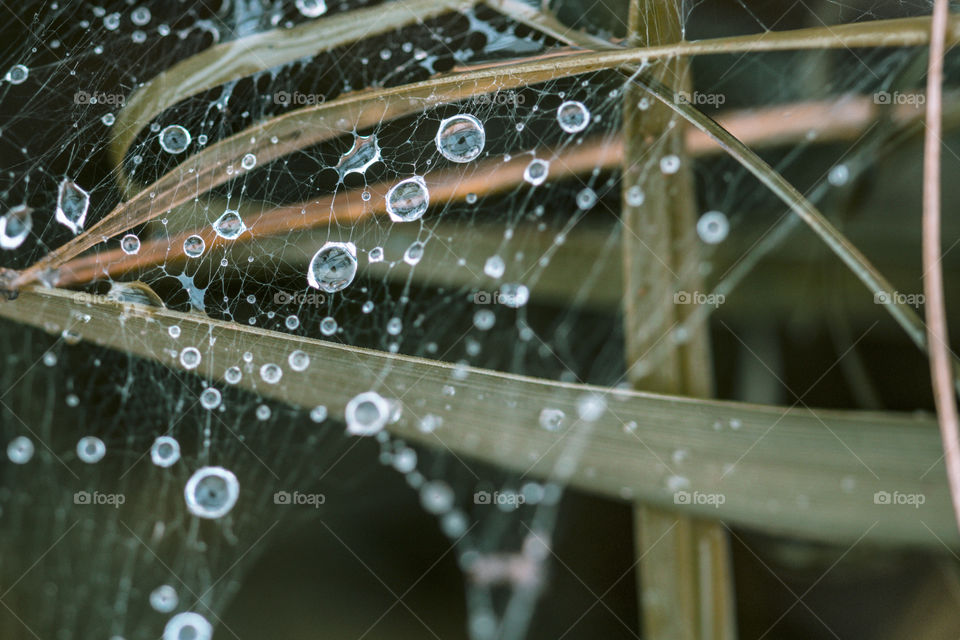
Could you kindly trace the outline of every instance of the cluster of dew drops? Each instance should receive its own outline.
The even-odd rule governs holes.
[[[400,419],[401,404],[370,390],[353,397],[346,405],[345,420],[349,435],[377,437],[381,444],[381,459],[406,475],[409,484],[418,490],[424,509],[440,517],[445,534],[458,538],[468,528],[465,514],[454,507],[454,490],[443,481],[427,481],[417,470],[417,452],[401,443],[390,448],[385,426]],[[240,497],[240,482],[234,473],[221,466],[205,466],[194,471],[183,488],[186,509],[197,518],[216,520],[229,514]],[[306,278],[309,287],[331,294],[345,290],[354,280],[358,271],[357,247],[351,242],[330,241],[321,246],[309,262]],[[483,123],[473,114],[461,113],[441,120],[434,141],[437,151],[451,163],[470,163],[482,155],[487,138]],[[419,221],[429,209],[430,194],[425,176],[413,175],[397,181],[385,194],[385,211],[394,224]],[[90,193],[67,177],[59,183],[54,219],[77,235],[83,231],[90,205]],[[33,210],[21,204],[0,215],[0,249],[16,249],[22,245],[33,227]],[[354,144],[336,166],[341,182],[347,174],[362,173],[381,158],[376,135],[355,136]],[[170,617],[164,632],[164,640],[189,637],[201,640],[212,637],[212,624],[199,613],[185,612]],[[267,363],[255,369],[252,354],[245,353],[243,366],[230,366],[222,376],[227,385],[237,385],[245,375],[258,375],[263,384],[279,384],[285,371],[278,363]],[[567,99],[556,110],[557,125],[567,134],[579,134],[589,126],[592,114],[583,103]],[[183,154],[195,143],[190,132],[178,123],[155,129],[157,144],[169,155]],[[699,218],[696,229],[702,241],[711,245],[724,241],[730,229],[724,213],[710,210]],[[150,459],[156,467],[169,468],[180,460],[180,444],[173,436],[157,436],[150,449]],[[211,226],[218,237],[234,241],[248,230],[238,211],[227,209]],[[94,465],[107,455],[106,443],[94,436],[85,436],[76,443],[77,460]],[[157,612],[172,613],[179,603],[176,588],[163,584],[150,592],[149,603]],[[35,454],[33,441],[20,435],[8,443],[7,456],[13,464],[26,465]],[[534,157],[524,169],[523,180],[535,187],[547,181],[551,161]],[[527,303],[530,291],[522,283],[504,283],[501,289],[502,303],[519,308]],[[554,433],[563,429],[568,419],[561,409],[544,408],[539,417],[541,427]],[[306,17],[318,17],[327,11],[325,0],[296,0],[296,6]],[[183,253],[189,258],[200,258],[206,250],[204,238],[195,234],[183,241]],[[201,352],[195,347],[185,347],[177,355],[183,369],[196,369],[201,363]],[[593,420],[603,411],[602,401],[590,396],[579,406],[580,419]],[[293,375],[309,369],[310,357],[298,349],[290,353],[287,364]],[[212,386],[201,392],[200,403],[205,409],[214,410],[222,406],[221,392]],[[484,266],[484,274],[499,280],[505,273],[505,262],[500,256],[490,256]],[[2,81],[15,85],[27,81],[30,69],[19,63],[8,70]],[[142,246],[139,237],[131,232],[120,238],[120,248],[128,255],[138,254]],[[475,313],[474,324],[483,331],[494,325],[494,313],[486,308]],[[659,162],[663,174],[675,174],[681,166],[678,156],[664,156]],[[423,256],[423,244],[418,242],[405,252],[403,261],[415,266]],[[635,207],[644,204],[644,192],[634,186],[626,191],[626,203]],[[418,421],[421,431],[433,431],[443,423],[441,417],[428,415]],[[308,414],[313,422],[322,423],[329,415],[325,406],[316,406]],[[578,205],[587,209],[596,197],[588,188],[578,196]],[[321,322],[321,332],[331,336],[337,329],[336,321],[328,317]],[[377,246],[366,253],[370,263],[384,260],[384,248]],[[240,160],[243,171],[256,167],[257,157],[249,152]],[[256,411],[259,420],[270,418],[270,407],[261,404]],[[395,335],[402,329],[398,318],[392,318],[387,329]],[[296,316],[287,317],[286,325],[291,331],[300,325]],[[170,339],[180,338],[179,326],[168,327]],[[146,25],[151,17],[140,12],[135,19]],[[532,483],[524,490],[533,498],[537,489]],[[115,118],[109,113],[103,123],[112,124]]]

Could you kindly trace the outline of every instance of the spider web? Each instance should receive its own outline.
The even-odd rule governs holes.
[[[469,386],[468,366],[607,387],[627,386],[622,307],[622,114],[629,81],[616,71],[599,71],[434,105],[365,128],[344,121],[330,139],[261,163],[255,156],[234,178],[129,231],[142,254],[157,246],[165,258],[128,271],[120,235],[96,246],[96,282],[71,283],[81,296],[134,296],[123,284],[139,279],[169,308],[267,330],[454,363],[451,380]],[[290,406],[230,384],[219,371],[185,370],[187,349],[174,326],[156,328],[169,339],[164,362],[150,362],[83,342],[82,312],[76,325],[54,336],[3,322],[2,442],[27,437],[35,452],[23,465],[12,450],[0,470],[0,574],[3,638],[160,638],[178,613],[195,612],[214,625],[216,637],[238,636],[221,617],[273,535],[300,527],[315,527],[326,509],[347,508],[359,523],[368,515],[357,481],[336,469],[357,444],[379,482],[390,476],[419,502],[444,537],[433,556],[449,553],[463,572],[469,638],[593,636],[575,615],[558,614],[556,635],[545,595],[561,561],[552,550],[568,469],[561,464],[548,479],[496,470],[446,450],[442,434],[458,428],[457,415],[421,414],[416,396],[458,393],[453,384],[396,394],[387,381],[376,391],[438,441],[435,448],[412,446],[382,429],[370,439],[348,433],[342,408]],[[31,227],[23,242],[0,252],[2,267],[24,268],[74,236],[54,215],[65,179],[90,194],[85,229],[191,155],[271,118],[370,88],[397,87],[461,67],[558,52],[566,45],[483,5],[411,22],[385,34],[254,73],[183,99],[143,123],[116,167],[110,153],[121,111],[144,83],[213,46],[309,22],[312,2],[26,2],[3,21],[0,214],[29,215]],[[693,61],[691,100],[712,117],[739,109],[775,109],[796,103],[875,101],[878,92],[908,100],[920,82],[915,51],[878,49],[714,56]],[[738,272],[785,222],[783,207],[730,158],[705,152],[695,159],[667,156],[654,139],[640,156],[644,172],[694,171],[700,222],[687,233],[702,255],[703,291],[677,291],[677,303],[713,309],[758,295],[732,287]],[[814,124],[765,154],[769,161],[818,203],[843,198],[874,161],[878,136],[865,122],[859,134],[823,146]],[[684,5],[686,39],[924,14],[929,2],[824,4],[783,14],[778,3],[740,3],[718,30],[715,2]],[[239,500],[223,518],[198,519],[185,502],[183,489],[198,470],[215,465],[238,478]],[[576,417],[542,407],[541,421],[572,466],[602,399],[585,398]],[[331,243],[355,247],[357,274],[344,289],[331,293],[307,284],[315,253]],[[391,184],[423,176],[431,192],[430,206],[418,220],[397,223],[376,209]],[[606,39],[626,35],[616,3],[591,11],[583,3],[563,2],[554,7],[559,18]],[[464,162],[451,160],[436,140],[449,118],[473,115],[466,137],[483,133],[482,152]],[[234,209],[246,226],[235,242],[211,242],[210,226]],[[167,468],[153,463],[150,449],[162,435],[177,441],[181,459]],[[280,385],[325,363],[312,361],[301,374],[291,354],[278,354]],[[92,435],[106,445],[103,459],[85,463],[77,442]],[[349,0],[327,4],[322,21],[378,3]],[[171,154],[161,143],[176,125],[190,133],[185,150]],[[266,363],[240,358],[239,376],[269,379]],[[196,257],[185,256],[184,235],[203,230],[205,240]],[[279,215],[292,222],[287,233],[256,234]],[[813,274],[826,258],[811,250],[797,267]],[[610,633],[632,638],[636,622],[617,620]],[[683,343],[692,325],[673,329],[663,340]],[[620,151],[584,167],[582,158],[603,149]],[[450,138],[454,157],[471,140]],[[131,341],[144,340],[120,325],[115,329]],[[645,196],[639,189],[625,196],[639,206]],[[793,236],[815,247],[807,231]]]

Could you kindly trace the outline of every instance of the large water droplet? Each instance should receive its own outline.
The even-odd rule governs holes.
[[[89,464],[93,464],[102,460],[106,453],[106,445],[100,438],[93,436],[86,436],[79,440],[76,447],[77,454],[80,460]]]
[[[235,475],[230,471],[221,467],[203,467],[195,472],[188,481],[184,489],[185,500],[189,511],[197,517],[209,519],[217,519],[227,514],[236,503],[239,496],[239,483]]]
[[[247,229],[238,211],[232,210],[226,210],[212,225],[214,230],[219,237],[229,240],[233,240],[240,236]]]
[[[590,112],[583,103],[576,101],[566,101],[561,104],[557,111],[557,119],[561,129],[567,133],[577,133],[584,130],[588,125],[590,121]]]
[[[57,221],[66,226],[76,234],[82,231],[89,206],[89,194],[73,182],[65,179],[60,183],[55,217]]]
[[[316,18],[326,13],[327,9],[325,0],[296,0],[295,5],[302,15],[311,18]]]
[[[423,216],[429,206],[429,192],[423,178],[415,176],[397,183],[389,190],[386,196],[386,209],[389,216],[394,222],[404,222],[415,221]]]
[[[213,630],[212,626],[204,616],[194,612],[182,612],[172,617],[167,623],[164,629],[163,640],[209,640],[212,638]]]
[[[29,233],[32,227],[32,210],[23,204],[13,208],[0,218],[0,248],[7,249],[15,249],[22,245]]]
[[[163,150],[172,154],[179,154],[186,150],[192,139],[190,132],[182,126],[178,125],[169,125],[160,132],[159,139],[160,144]]]
[[[390,416],[390,405],[384,398],[374,391],[369,391],[360,394],[351,399],[346,406],[345,415],[348,433],[353,435],[366,436],[374,435],[383,429]]]
[[[161,585],[152,591],[149,597],[150,604],[153,609],[161,613],[168,613],[173,611],[176,607],[178,603],[178,596],[175,589],[169,585]]]
[[[415,265],[419,263],[423,256],[425,247],[423,243],[418,241],[410,245],[405,252],[403,258],[406,263],[411,265]]]
[[[726,215],[719,211],[708,211],[701,216],[697,223],[697,232],[702,241],[709,244],[717,244],[723,241],[727,236],[729,232],[729,223]]]
[[[307,279],[309,286],[330,293],[341,291],[351,284],[356,275],[358,265],[356,255],[356,246],[352,243],[328,242],[313,256],[308,270]]]
[[[10,68],[5,75],[5,80],[11,84],[18,85],[24,83],[29,76],[29,68],[22,64],[17,64]]]
[[[123,252],[128,255],[133,255],[138,253],[141,247],[141,241],[135,234],[127,234],[121,238],[120,246]]]
[[[372,134],[368,136],[355,136],[353,146],[350,150],[343,154],[335,168],[338,173],[341,182],[348,174],[355,173],[363,174],[371,165],[380,160],[380,150],[376,135]]]
[[[10,461],[15,464],[24,464],[28,462],[34,454],[35,448],[33,442],[28,438],[24,436],[19,436],[10,441],[7,448],[7,456]]]
[[[183,245],[183,250],[186,256],[190,258],[196,258],[201,256],[205,250],[205,241],[201,236],[194,234],[185,239]]]
[[[485,131],[481,122],[471,114],[459,114],[443,120],[440,124],[435,139],[436,145],[441,154],[448,160],[459,163],[465,163],[473,160],[479,156],[485,146]]]

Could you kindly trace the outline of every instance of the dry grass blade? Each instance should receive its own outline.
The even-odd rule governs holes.
[[[691,105],[678,102],[668,89],[650,80],[636,79],[660,101],[668,105],[696,127],[714,139],[736,160],[756,177],[796,213],[854,273],[874,296],[887,296],[896,289],[840,231],[835,228],[806,197],[748,147],[713,120]],[[894,300],[884,306],[891,315],[920,349],[929,353],[924,324],[915,310],[903,301]],[[955,377],[954,382],[960,389],[960,378]],[[959,360],[954,356],[954,365]]]
[[[942,98],[943,63],[948,15],[948,0],[936,0],[933,15],[927,85],[927,126],[924,144],[923,211],[923,244],[924,290],[927,302],[925,308],[930,357],[930,368],[946,463],[946,468],[953,500],[953,508],[960,530],[960,423],[958,419],[956,397],[951,382],[956,361],[951,359],[944,297],[940,229],[941,208],[940,189],[941,172]]]
[[[774,533],[834,542],[851,542],[876,523],[870,534],[873,540],[943,548],[932,531],[949,545],[960,545],[960,536],[953,522],[948,487],[942,482],[941,449],[935,422],[913,416],[846,411],[820,411],[676,397],[566,383],[470,368],[465,379],[454,375],[455,365],[305,338],[206,318],[199,314],[97,300],[89,303],[87,294],[55,289],[30,287],[16,300],[0,306],[0,316],[53,332],[69,328],[85,340],[168,366],[177,366],[170,350],[189,345],[199,348],[203,360],[194,373],[217,380],[249,350],[256,362],[282,362],[294,348],[307,352],[313,365],[303,373],[287,372],[281,385],[268,385],[252,374],[245,374],[240,385],[263,396],[304,408],[325,404],[340,417],[347,401],[365,387],[402,400],[412,393],[423,405],[404,404],[403,419],[390,427],[400,437],[496,464],[513,472],[548,477],[563,454],[557,435],[539,426],[539,410],[548,405],[576,416],[578,402],[588,393],[605,395],[608,410],[596,421],[569,482],[574,486],[615,498],[635,500]],[[692,490],[722,491],[727,497],[721,506],[673,504],[671,453],[679,449],[690,452],[683,470]],[[921,509],[894,509],[874,503],[874,493],[892,489],[925,495]],[[417,419],[429,413],[456,417],[457,428],[424,434]],[[165,329],[174,324],[182,329],[175,342]],[[456,388],[454,396],[434,392],[446,384]],[[623,427],[630,419],[639,424],[635,431]],[[806,496],[803,506],[795,502],[798,493]]]

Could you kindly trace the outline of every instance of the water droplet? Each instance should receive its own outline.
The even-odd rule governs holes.
[[[428,482],[421,487],[420,494],[421,505],[430,513],[438,515],[447,512],[452,508],[454,501],[454,493],[450,486],[445,482],[437,480]]]
[[[219,237],[229,240],[233,240],[240,236],[247,229],[238,211],[232,210],[226,210],[212,225],[213,229]]]
[[[279,382],[282,376],[282,370],[278,364],[268,363],[261,366],[260,373],[261,378],[268,384],[275,384]]]
[[[491,329],[495,323],[495,314],[491,311],[487,309],[483,309],[476,312],[473,319],[474,324],[477,329],[484,331]]]
[[[56,220],[77,234],[82,231],[89,206],[89,194],[73,182],[65,179],[59,184],[58,200],[55,215]]]
[[[327,12],[327,8],[325,0],[296,0],[295,6],[304,17],[315,18],[320,16]]]
[[[285,325],[288,330],[295,330],[299,327],[300,323],[299,318],[295,315],[291,315],[286,317],[285,321]]]
[[[386,196],[386,209],[389,216],[394,222],[408,222],[420,219],[428,209],[429,201],[429,192],[423,178],[415,175],[398,183],[389,190]]]
[[[460,114],[442,120],[438,129],[435,140],[437,148],[444,157],[452,162],[463,163],[470,162],[479,156],[485,146],[485,131],[481,122],[471,114]]]
[[[151,13],[149,9],[145,7],[136,7],[131,14],[131,21],[138,26],[143,26],[149,23],[151,19]]]
[[[526,166],[524,173],[524,180],[534,186],[542,184],[548,178],[550,162],[540,159],[534,159]]]
[[[634,185],[627,190],[626,197],[627,204],[634,207],[642,205],[645,200],[645,194],[641,187]]]
[[[257,160],[256,155],[249,153],[245,154],[241,160],[241,165],[243,169],[247,170],[251,170],[256,166]]]
[[[217,408],[220,404],[222,399],[220,391],[213,387],[209,387],[200,394],[200,403],[203,408],[210,410]]]
[[[34,456],[35,449],[33,442],[28,438],[24,436],[18,436],[9,442],[7,449],[7,456],[10,461],[15,464],[25,464]]]
[[[831,185],[839,187],[847,184],[850,176],[849,168],[844,164],[833,166],[828,175],[828,180]]]
[[[24,205],[20,205],[13,208],[0,218],[0,248],[7,249],[15,249],[22,245],[32,228],[32,210],[28,207]]]
[[[240,368],[235,366],[231,366],[225,371],[224,378],[227,383],[233,385],[238,384],[242,378],[242,372]]]
[[[382,247],[375,247],[368,252],[368,261],[371,263],[375,263],[382,262],[384,258],[384,251]]]
[[[115,122],[116,119],[114,113],[107,113],[101,117],[101,121],[104,125],[108,126],[112,126]]]
[[[394,469],[401,473],[408,473],[412,471],[416,468],[417,460],[417,453],[412,449],[408,448],[404,448],[395,455],[393,459],[393,465]]]
[[[178,325],[173,325],[168,328],[168,333],[170,337],[176,339],[181,335],[181,329]]]
[[[201,352],[195,347],[187,347],[181,351],[179,358],[182,366],[189,370],[194,369],[201,363]]]
[[[17,64],[10,68],[5,75],[5,80],[11,84],[18,85],[26,81],[29,76],[29,68],[22,64]]]
[[[150,452],[151,460],[154,465],[165,468],[169,467],[176,463],[180,458],[180,447],[179,443],[175,438],[168,436],[160,436],[155,439]]]
[[[719,211],[708,211],[701,216],[697,223],[697,232],[702,241],[708,244],[717,244],[723,241],[727,236],[729,232],[729,222],[725,214]]]
[[[593,422],[597,420],[602,416],[606,409],[606,401],[603,396],[595,393],[587,393],[580,397],[577,402],[577,408],[579,417],[586,422]]]
[[[353,146],[350,150],[343,154],[335,168],[338,172],[341,183],[347,175],[354,173],[364,174],[369,167],[381,159],[380,150],[376,135],[372,134],[368,136],[355,136]]]
[[[151,607],[155,610],[162,613],[167,613],[171,612],[177,607],[178,601],[178,596],[174,588],[169,585],[162,585],[154,589],[150,594],[149,599]]]
[[[86,463],[91,464],[96,463],[103,459],[106,453],[106,448],[105,444],[100,438],[93,436],[86,436],[79,440],[76,447],[77,454],[80,460]]]
[[[327,242],[312,258],[307,276],[308,284],[312,287],[330,293],[338,292],[344,289],[354,280],[357,270],[356,248],[353,243]]]
[[[400,334],[402,330],[403,325],[401,319],[397,317],[392,317],[388,322],[386,328],[388,334],[396,336]]]
[[[171,154],[179,154],[186,150],[192,139],[190,132],[182,126],[178,125],[169,125],[160,132],[159,137],[160,144],[163,150]]]
[[[204,616],[194,612],[182,612],[172,617],[166,624],[164,629],[163,640],[211,640],[213,632],[212,626]]]
[[[328,409],[324,406],[320,405],[313,408],[310,412],[310,419],[316,423],[320,423],[327,419],[328,413]]]
[[[183,250],[186,256],[190,258],[196,258],[201,256],[205,250],[205,241],[201,236],[194,234],[185,239],[183,245]]]
[[[680,167],[681,162],[679,156],[670,154],[660,159],[660,168],[662,173],[669,175],[677,173]]]
[[[239,483],[235,475],[230,471],[221,467],[208,466],[199,469],[189,478],[184,490],[185,499],[188,510],[197,517],[209,519],[217,519],[227,514],[234,506],[239,496]],[[183,636],[175,636],[179,639]]]
[[[484,267],[484,273],[490,277],[498,279],[502,277],[505,271],[505,263],[502,257],[495,255],[489,257],[486,261]]]
[[[424,253],[424,244],[421,242],[415,242],[409,246],[405,252],[403,258],[405,263],[412,265],[418,264],[422,258]]]
[[[296,372],[300,372],[304,371],[309,367],[310,359],[308,354],[301,350],[295,350],[288,355],[288,362],[291,369]]]
[[[500,302],[506,306],[514,308],[519,308],[527,304],[530,295],[528,287],[520,283],[505,283],[501,286],[499,294]]]
[[[338,324],[334,317],[328,316],[321,320],[320,327],[321,333],[327,336],[331,336],[335,334],[338,328]]]
[[[588,187],[583,189],[578,193],[576,198],[577,204],[580,209],[587,210],[593,207],[597,200],[597,196],[593,189]]]
[[[559,107],[557,111],[557,120],[562,130],[567,133],[577,133],[584,130],[588,125],[590,121],[590,112],[583,103],[576,101],[565,101]]]
[[[556,432],[560,430],[562,426],[565,414],[562,410],[558,409],[545,408],[541,412],[539,418],[540,425],[545,429],[552,432]]]
[[[121,238],[120,245],[123,252],[128,255],[134,255],[138,253],[141,247],[141,240],[134,234],[126,234]]]
[[[369,391],[360,394],[351,399],[346,406],[345,415],[348,433],[353,435],[366,436],[374,435],[383,429],[387,422],[391,413],[389,404],[384,398],[374,391]]]

